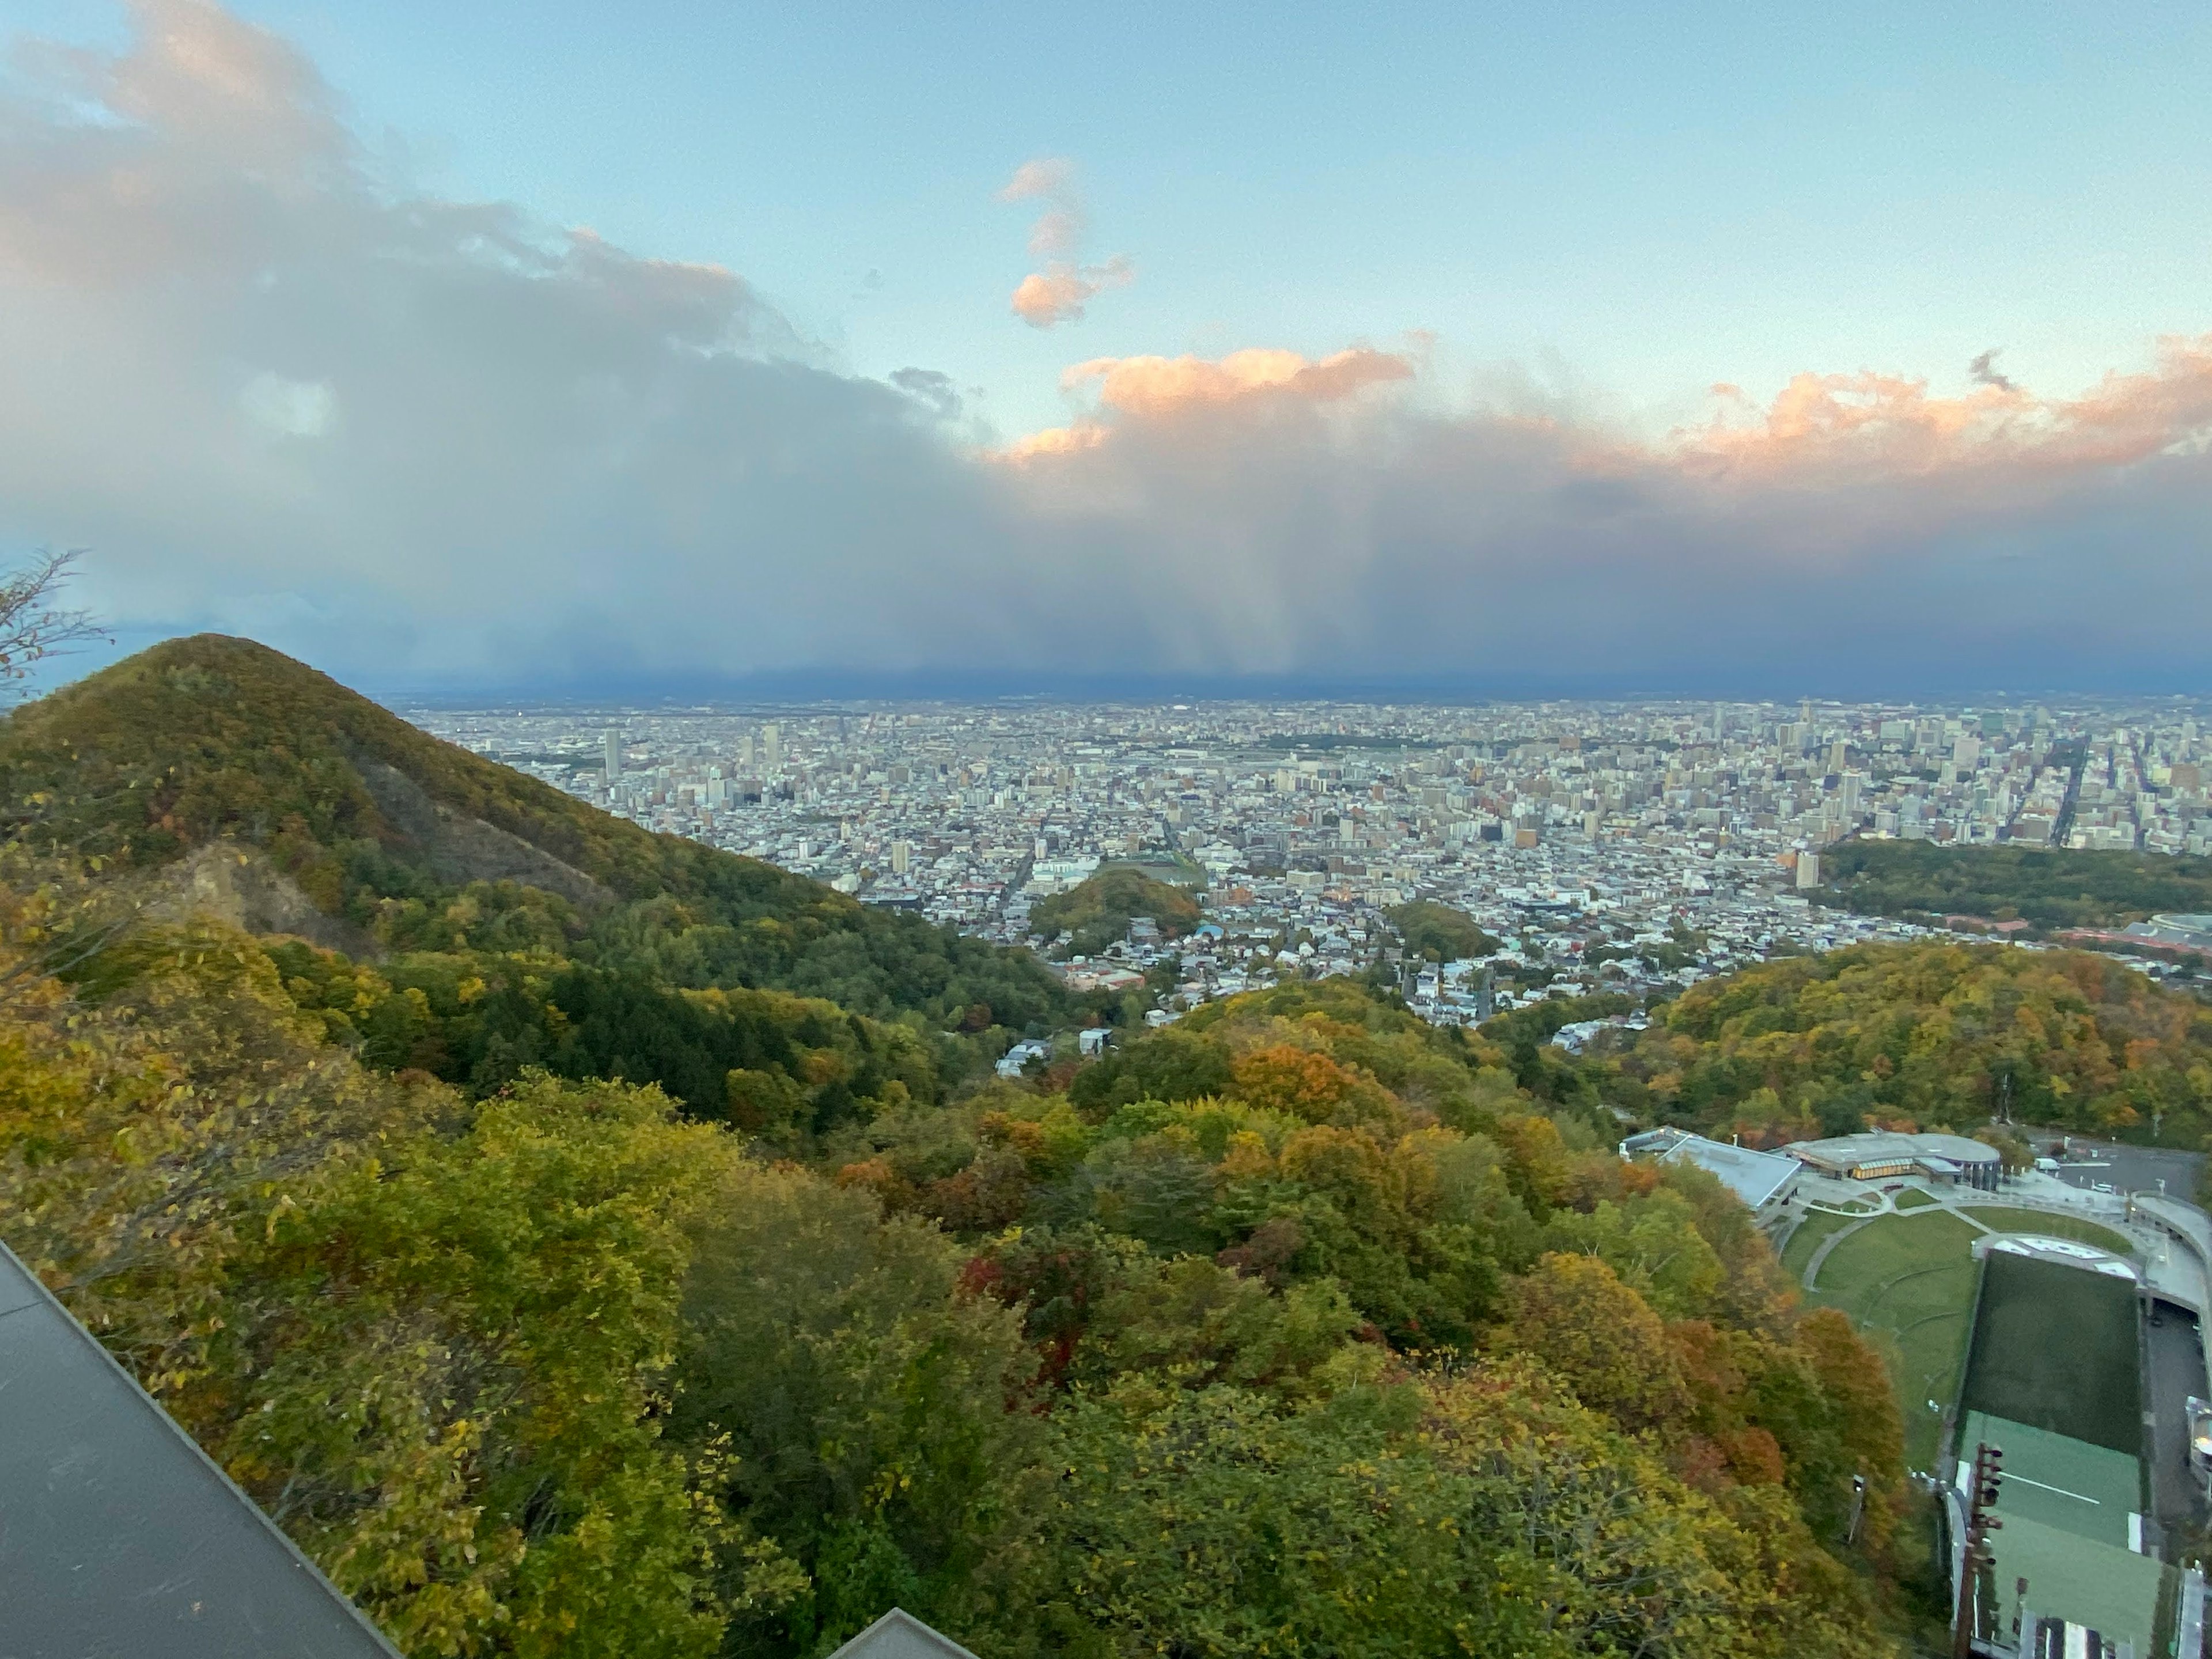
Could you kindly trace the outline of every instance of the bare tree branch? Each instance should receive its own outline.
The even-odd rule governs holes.
[[[82,641],[107,637],[86,611],[58,609],[52,600],[72,572],[82,550],[58,552],[42,549],[20,568],[0,576],[0,686],[24,679],[33,664]]]

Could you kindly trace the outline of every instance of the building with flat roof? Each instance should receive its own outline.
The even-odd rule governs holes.
[[[1996,1149],[1980,1141],[1954,1134],[1870,1132],[1789,1145],[1783,1150],[1794,1159],[1826,1175],[1861,1181],[1878,1181],[1913,1175],[1955,1182],[1984,1190],[1994,1190],[2002,1172],[2002,1158]]]
[[[1634,1135],[1620,1144],[1623,1159],[1690,1163],[1713,1174],[1754,1212],[1781,1198],[1797,1178],[1802,1168],[1797,1160],[1785,1156],[1718,1142],[1678,1128],[1662,1127]]]
[[[0,1651],[11,1655],[145,1655],[167,1659],[400,1659],[398,1651],[3,1245],[0,1243]]]

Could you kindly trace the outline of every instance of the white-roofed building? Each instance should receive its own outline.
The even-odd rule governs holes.
[[[1869,1132],[1790,1145],[1783,1150],[1808,1166],[1831,1176],[1861,1181],[1877,1181],[1918,1175],[1964,1184],[1983,1190],[1996,1190],[2002,1170],[1999,1152],[1983,1142],[1953,1134]]]
[[[1632,1136],[1620,1144],[1620,1150],[1624,1159],[1691,1163],[1715,1176],[1754,1212],[1782,1198],[1800,1175],[1802,1166],[1793,1158],[1716,1141],[1675,1127],[1661,1127]]]

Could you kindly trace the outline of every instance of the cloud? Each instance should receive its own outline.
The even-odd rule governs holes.
[[[1709,417],[1671,433],[1624,428],[1515,386],[1448,380],[1427,339],[1310,355],[1265,346],[1214,357],[1133,355],[1074,362],[1067,422],[1007,442],[940,367],[872,379],[847,373],[732,270],[645,256],[508,205],[444,199],[379,173],[312,65],[285,41],[200,0],[140,0],[128,45],[106,53],[25,43],[0,91],[0,539],[92,549],[85,599],[129,636],[205,626],[256,632],[343,677],[380,684],[576,685],[816,667],[1073,674],[1432,676],[1490,686],[1916,690],[1930,685],[2203,683],[2212,633],[2212,336],[2166,339],[2144,364],[2063,395],[1990,375],[1954,398],[1903,373],[1805,373],[1766,398],[1721,389]],[[1074,200],[1066,171],[1033,163],[1007,187],[1051,211]],[[1079,259],[1080,214],[1039,225],[1050,258]]]
[[[1098,264],[1083,265],[1077,258],[1087,228],[1087,212],[1077,186],[1073,164],[1065,158],[1046,157],[1023,162],[996,196],[1003,203],[1040,200],[1045,204],[1032,227],[1028,245],[1030,254],[1044,262],[1042,270],[1026,276],[1011,295],[1011,311],[1035,328],[1045,329],[1084,317],[1087,301],[1105,289],[1125,286],[1134,279],[1134,266],[1126,255],[1115,254]]]
[[[894,371],[888,378],[891,384],[931,406],[940,416],[948,420],[958,416],[963,403],[951,378],[939,371],[911,367]]]
[[[1994,362],[2001,349],[1993,348],[1978,354],[1969,365],[1969,375],[1975,384],[2008,392],[2014,390],[2014,382],[1994,368]]]
[[[1099,446],[1110,434],[1102,415],[1108,413],[1155,418],[1183,409],[1274,398],[1324,404],[1350,398],[1364,387],[1412,380],[1413,363],[1404,356],[1361,348],[1344,350],[1315,363],[1295,352],[1277,349],[1246,349],[1212,361],[1188,355],[1173,359],[1155,356],[1093,359],[1071,367],[1061,374],[1062,389],[1073,392],[1095,387],[1097,409],[1070,427],[1027,434],[1000,452],[1000,458],[1017,461],[1036,456],[1067,454]]]

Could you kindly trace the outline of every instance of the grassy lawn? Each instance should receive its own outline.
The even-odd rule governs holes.
[[[1893,1207],[1900,1212],[1933,1205],[1939,1202],[1935,1197],[1923,1190],[1917,1188],[1910,1188],[1895,1195],[1893,1200]]]
[[[1822,1241],[1857,1218],[1852,1216],[1810,1212],[1790,1236],[1782,1256],[1782,1265],[1795,1283],[1801,1280],[1808,1261]]]
[[[2002,1206],[1974,1206],[1966,1212],[1984,1225],[1999,1231],[2028,1233],[2072,1240],[2124,1256],[2133,1255],[2136,1247],[2121,1235],[2093,1222],[2061,1213]]]
[[[1931,1467],[1940,1436],[1941,1413],[1955,1398],[1977,1276],[1971,1249],[1977,1230],[1948,1213],[1932,1209],[1924,1213],[1890,1216],[1871,1223],[1838,1244],[1823,1264],[1816,1290],[1808,1294],[1813,1304],[1837,1307],[1849,1315],[1885,1352],[1904,1417],[1908,1461],[1919,1468]]]

